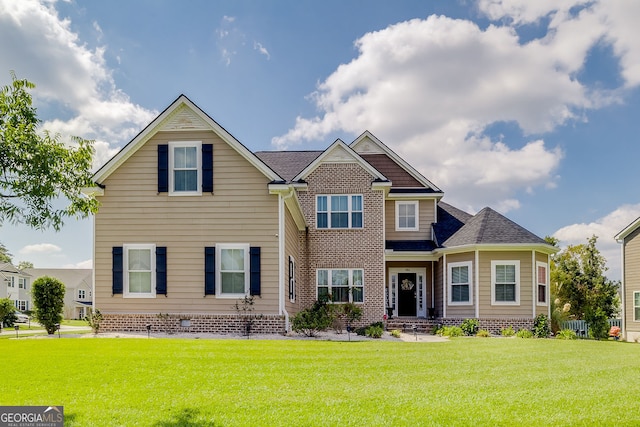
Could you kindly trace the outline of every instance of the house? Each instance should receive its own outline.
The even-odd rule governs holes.
[[[29,274],[35,279],[45,276],[51,277],[57,279],[65,285],[64,309],[63,316],[67,319],[83,319],[91,311],[93,303],[93,269],[53,268],[30,268],[25,270]]]
[[[10,263],[0,263],[0,298],[8,298],[14,302],[16,309],[23,311],[32,310],[30,292],[30,275],[14,266]]]
[[[622,312],[621,316],[622,320],[622,326],[621,328],[622,338],[630,342],[640,342],[640,236],[640,218],[638,218],[617,234],[615,238],[621,245],[622,272],[621,289]]]
[[[337,140],[323,151],[252,152],[182,94],[93,176],[96,186],[85,191],[97,196],[101,206],[94,220],[94,260],[95,306],[104,314],[103,330],[143,331],[147,325],[165,327],[192,332],[239,332],[237,303],[246,295],[253,295],[254,331],[280,333],[288,329],[290,317],[326,295],[336,303],[352,302],[363,307],[362,325],[382,320],[384,315],[410,322],[458,324],[465,318],[479,318],[481,327],[496,331],[505,326],[530,327],[537,314],[549,314],[549,256],[556,250],[540,238],[488,207],[473,216],[441,201],[444,192],[368,131],[349,144]]]

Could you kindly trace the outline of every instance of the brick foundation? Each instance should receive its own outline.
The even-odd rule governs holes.
[[[155,314],[104,314],[100,328],[100,332],[147,332],[146,325],[151,325],[151,332],[180,333],[207,333],[230,334],[246,334],[245,320],[236,315],[190,314],[169,314],[162,316]],[[283,316],[271,315],[256,315],[252,317],[251,333],[262,334],[285,334],[285,320]]]
[[[457,318],[439,318],[433,319],[411,318],[394,318],[387,321],[387,329],[411,330],[413,326],[417,326],[417,331],[422,333],[426,332],[430,332],[439,324],[445,326],[460,326],[465,319]],[[478,328],[486,330],[495,335],[501,335],[501,330],[511,326],[516,331],[523,329],[531,330],[533,327],[534,319],[528,318],[480,318]]]

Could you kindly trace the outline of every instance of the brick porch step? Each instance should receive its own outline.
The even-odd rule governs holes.
[[[387,320],[387,330],[392,330],[396,329],[408,333],[414,332],[414,325],[416,328],[418,333],[431,333],[435,326],[438,322],[432,319],[416,318],[402,318],[393,318]]]

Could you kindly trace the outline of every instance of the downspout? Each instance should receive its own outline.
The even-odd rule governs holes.
[[[626,342],[628,339],[626,328],[626,291],[625,268],[625,239],[623,238],[621,242],[621,296],[621,323],[622,337]]]
[[[535,250],[532,250],[532,317],[535,318],[536,316],[537,292],[537,269],[536,254]]]
[[[475,316],[478,320],[480,317],[480,294],[479,271],[479,252],[477,248],[475,251],[475,266],[474,270],[475,286],[475,298],[476,302],[475,312]]]
[[[448,280],[446,272],[447,268],[447,255],[446,252],[443,256],[443,260],[442,273],[443,278],[442,299],[443,305],[442,314],[442,318],[446,318],[447,296]]]

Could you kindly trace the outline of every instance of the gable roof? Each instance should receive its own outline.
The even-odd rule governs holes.
[[[233,148],[268,178],[273,181],[283,181],[280,176],[259,159],[255,155],[208,115],[184,95],[181,95],[170,105],[94,174],[93,179],[95,183],[101,184],[120,166],[151,138],[159,131],[211,130],[216,133],[219,137]]]
[[[256,156],[282,177],[285,181],[289,182],[319,156],[324,152],[322,151],[261,151],[255,153]]]
[[[356,163],[371,174],[377,181],[388,181],[388,179],[379,171],[365,160],[356,152],[338,138],[335,142],[304,168],[302,171],[292,178],[292,181],[302,181],[318,167],[323,163]]]
[[[37,278],[45,276],[53,277],[59,280],[68,288],[75,288],[81,285],[85,285],[91,288],[93,281],[93,269],[45,268],[31,268],[26,270],[28,273]]]
[[[10,263],[0,263],[0,273],[7,273],[23,275],[25,276],[29,276],[30,275],[25,272],[20,270],[12,264]]]
[[[484,244],[520,244],[549,245],[542,239],[489,207],[486,207],[471,218],[456,232],[443,243],[444,247],[462,246]]]
[[[636,230],[640,225],[640,217],[638,218],[632,222],[622,230],[614,237],[616,241],[621,241],[624,239]]]

